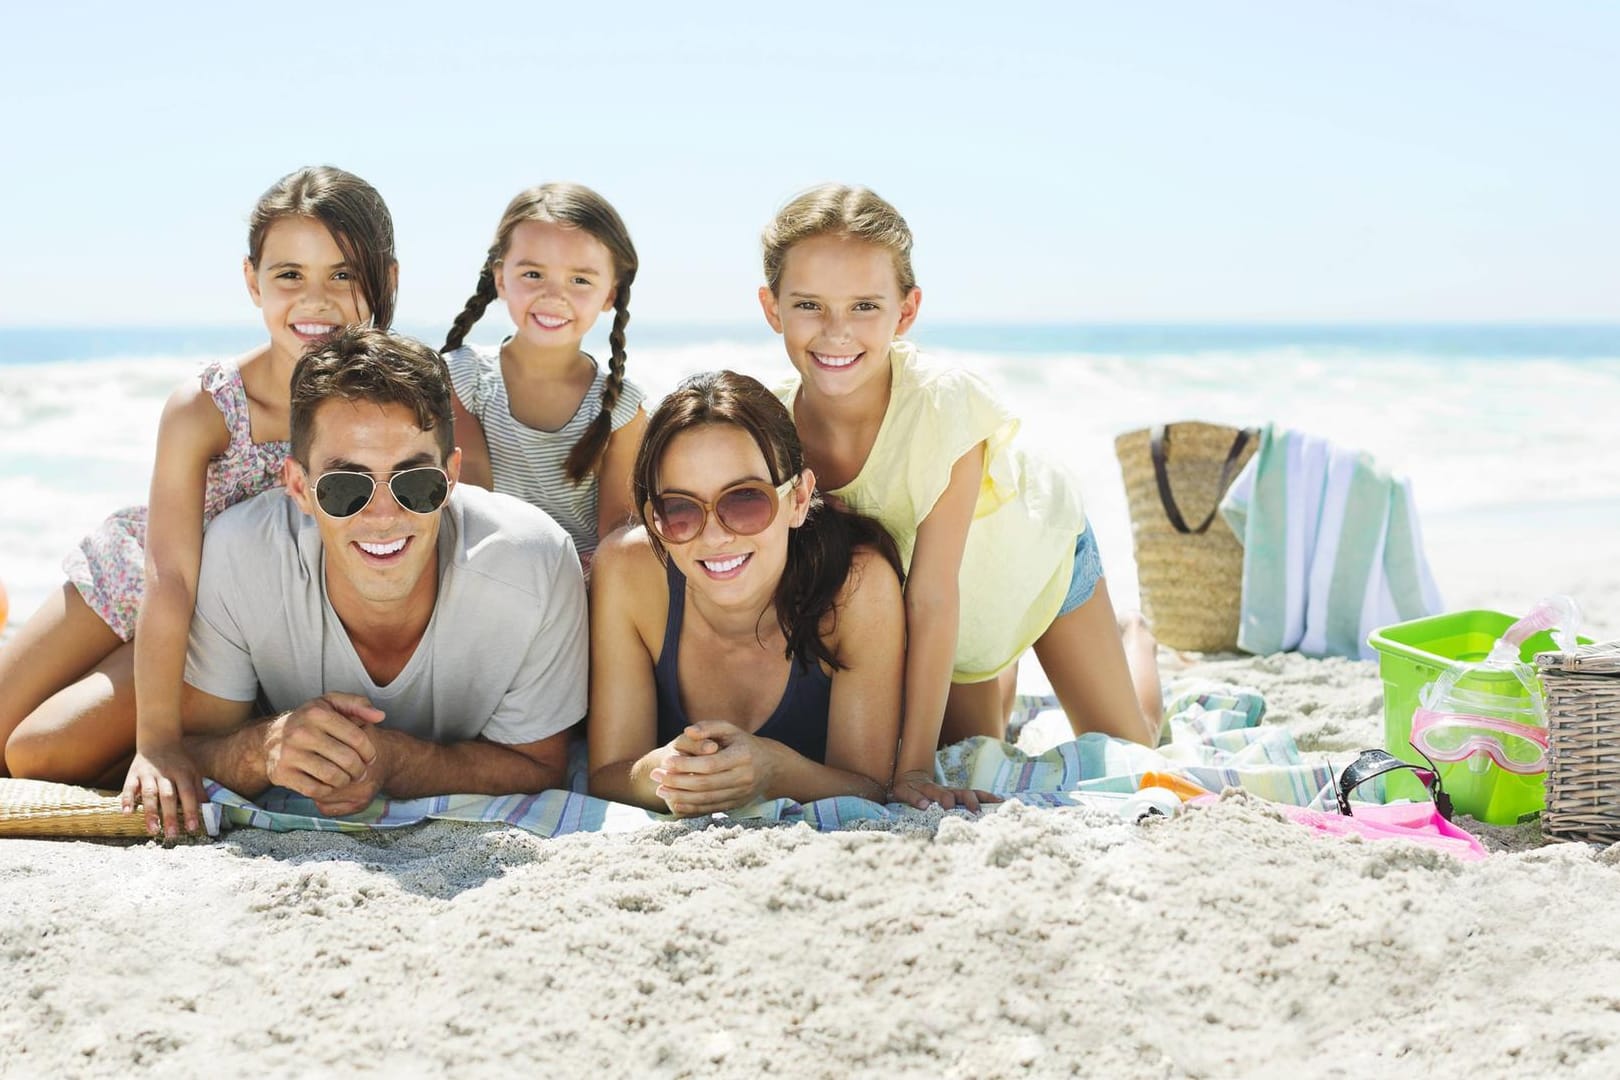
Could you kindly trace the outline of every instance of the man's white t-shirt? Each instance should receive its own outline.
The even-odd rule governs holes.
[[[258,701],[266,716],[288,711],[330,690],[360,694],[386,714],[382,726],[442,744],[481,738],[508,745],[538,741],[581,721],[587,709],[588,659],[587,605],[579,560],[568,534],[543,511],[514,498],[459,484],[443,510],[438,542],[439,587],[433,615],[413,656],[395,679],[381,688],[371,680],[326,595],[322,545],[316,523],[279,487],[221,512],[206,531],[185,673],[186,683],[222,700]]]

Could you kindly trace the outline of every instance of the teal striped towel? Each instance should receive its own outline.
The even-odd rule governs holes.
[[[1369,455],[1339,448],[1326,440],[1269,426],[1263,431],[1260,447],[1231,486],[1220,506],[1224,517],[1244,546],[1239,647],[1256,655],[1293,650],[1312,656],[1374,657],[1367,635],[1379,627],[1440,612],[1444,607],[1427,563],[1410,483],[1378,467]]]
[[[971,739],[938,752],[935,771],[941,782],[989,790],[1035,806],[1086,805],[1086,796],[1136,792],[1146,771],[1174,772],[1214,792],[1236,786],[1273,801],[1323,808],[1332,806],[1333,769],[1327,762],[1305,763],[1286,729],[1260,726],[1265,701],[1257,691],[1233,687],[1209,687],[1177,694],[1169,704],[1171,739],[1156,750],[1093,733],[1033,756],[992,738]],[[364,811],[341,819],[321,816],[310,799],[277,787],[251,801],[209,781],[207,792],[230,825],[279,831],[306,830],[361,832],[407,826],[431,819],[471,822],[505,822],[548,837],[580,832],[625,832],[677,819],[587,795],[584,745],[579,742],[570,758],[570,788],[514,796],[449,795],[407,800],[378,799]],[[766,800],[728,812],[724,818],[785,823],[803,822],[820,831],[832,831],[859,823],[901,820],[921,813],[911,808],[845,796],[800,803],[786,799]],[[1054,698],[1035,701],[1036,708],[1056,709]],[[1374,783],[1362,788],[1362,798],[1375,798]]]

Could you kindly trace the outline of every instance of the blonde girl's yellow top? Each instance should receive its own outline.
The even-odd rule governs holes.
[[[854,481],[830,493],[852,509],[877,519],[895,539],[908,572],[920,526],[946,488],[954,462],[980,442],[986,443],[985,467],[960,569],[960,620],[952,679],[956,684],[986,681],[1011,665],[1053,622],[1070,585],[1076,539],[1087,524],[1078,486],[1068,474],[1011,446],[1019,425],[977,375],[925,363],[912,343],[900,341],[891,346],[891,397],[871,453]],[[801,379],[796,375],[775,390],[792,412]]]

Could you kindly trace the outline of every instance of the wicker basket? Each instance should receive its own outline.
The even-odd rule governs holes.
[[[1546,699],[1549,747],[1545,810],[1541,821],[1545,836],[1607,843],[1620,842],[1620,641],[1582,647],[1569,654],[1553,652],[1538,655],[1536,661]]]
[[[1236,648],[1241,600],[1242,545],[1216,511],[1220,499],[1259,444],[1257,431],[1192,421],[1123,433],[1114,446],[1122,471],[1133,528],[1134,548],[1143,611],[1159,641],[1173,648],[1205,652],[1230,651]]]

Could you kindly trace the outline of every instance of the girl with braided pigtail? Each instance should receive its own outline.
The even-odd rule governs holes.
[[[524,499],[548,512],[570,533],[587,572],[599,539],[631,518],[631,469],[646,423],[642,390],[625,378],[625,339],[631,287],[638,268],[637,254],[621,218],[599,194],[579,184],[552,183],[522,191],[505,209],[473,293],[449,331],[443,350],[454,384],[456,436],[463,453],[462,480]],[[494,301],[503,300],[516,331],[497,347],[466,346],[466,336]],[[580,346],[601,313],[614,310],[607,370]]]

